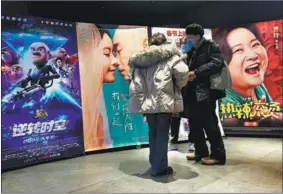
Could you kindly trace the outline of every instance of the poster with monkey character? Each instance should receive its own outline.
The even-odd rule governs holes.
[[[71,23],[32,17],[20,17],[2,16],[1,43],[1,85],[2,89],[1,93],[2,97],[1,107],[2,119],[1,131],[2,135],[2,169],[8,169],[59,158],[75,156],[84,152],[82,132],[82,115],[77,48],[75,25]]]

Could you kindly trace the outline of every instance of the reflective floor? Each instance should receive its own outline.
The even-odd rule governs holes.
[[[172,176],[160,178],[151,178],[148,174],[149,165],[148,162],[148,148],[91,155],[62,161],[39,165],[2,174],[2,193],[29,193],[33,192],[40,193],[191,193],[219,193],[223,192],[246,193],[282,193],[282,139],[248,138],[229,138],[225,140],[228,158],[227,165],[223,166],[204,166],[186,160],[185,155],[187,148],[187,144],[180,144],[179,151],[169,152],[169,160],[176,173]]]

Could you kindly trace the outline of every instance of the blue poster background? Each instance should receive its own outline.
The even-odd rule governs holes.
[[[77,42],[76,37],[75,24],[71,23],[40,18],[30,17],[25,18],[21,17],[2,16],[1,41],[1,85],[2,89],[1,116],[2,121],[1,130],[2,137],[1,141],[2,145],[2,170],[59,158],[75,156],[84,152],[83,141],[82,111],[81,104],[79,72],[77,56]],[[60,75],[55,79],[50,79],[46,82],[42,83],[36,81],[43,79],[42,68],[55,70],[56,73],[49,71],[43,75]],[[47,55],[49,49],[48,61],[43,65],[41,69],[37,68],[32,60]],[[17,84],[29,76],[29,71],[35,78],[36,82],[31,81],[26,86]],[[63,49],[63,55],[59,55],[59,49]],[[24,91],[30,94],[25,96]],[[61,63],[60,69],[58,59]]]
[[[144,144],[148,144],[148,125],[143,120],[143,116],[141,115],[133,114],[129,113],[128,107],[129,97],[129,86],[127,82],[126,83],[117,68],[115,76],[116,74],[115,82],[111,84],[103,84],[103,90],[109,125],[111,138],[113,141],[113,147],[120,147],[127,146]],[[115,33],[117,26],[111,25],[101,25],[102,27],[107,29],[112,37]]]

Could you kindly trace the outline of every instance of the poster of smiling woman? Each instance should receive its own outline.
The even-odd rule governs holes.
[[[227,28],[213,29],[213,38],[220,46],[231,73],[232,83],[232,87],[227,89],[227,97],[221,100],[220,109],[220,116],[225,126],[232,127],[280,127],[282,124],[282,83],[283,75],[282,52],[282,24],[283,20],[270,21]]]

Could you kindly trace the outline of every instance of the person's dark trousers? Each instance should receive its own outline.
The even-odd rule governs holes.
[[[147,114],[146,117],[149,127],[149,146],[150,150],[149,159],[151,166],[151,175],[155,175],[167,169],[168,165],[168,158],[167,153],[168,149],[169,131],[171,120],[172,114],[159,113],[157,114]]]
[[[190,128],[190,132],[188,136],[188,142],[194,143],[193,140],[194,142],[193,136],[193,132],[192,134],[191,130]],[[190,123],[190,119],[189,122],[189,127],[191,127]]]
[[[172,117],[171,124],[171,138],[170,142],[173,144],[177,144],[178,143],[179,133],[181,118],[179,117]]]
[[[210,102],[194,103],[190,103],[190,105],[192,112],[189,119],[190,129],[192,134],[191,136],[195,145],[195,154],[201,158],[208,157],[209,155],[209,151],[206,142],[205,134],[203,130],[204,129],[206,133],[211,146],[211,152],[210,157],[220,161],[226,161],[226,153],[224,145],[219,126],[218,125],[218,120],[217,116],[215,112],[216,106],[216,101],[208,101]]]

